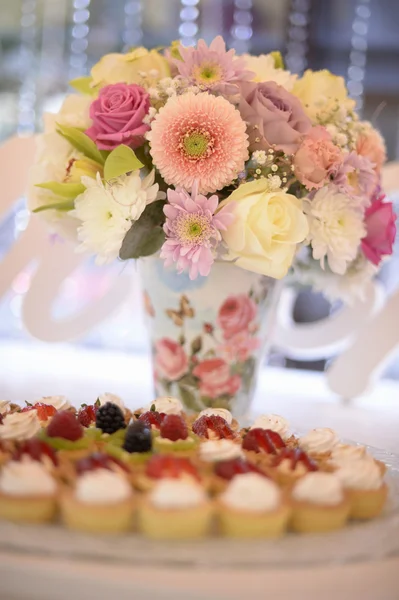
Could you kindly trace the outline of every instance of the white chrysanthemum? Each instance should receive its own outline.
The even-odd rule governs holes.
[[[322,268],[324,268],[324,262],[326,257],[330,268],[336,274],[343,275],[346,271],[349,263],[356,258],[361,240],[366,234],[362,212],[354,208],[351,198],[342,193],[338,192],[331,186],[326,186],[318,191],[312,200],[304,201],[304,210],[308,217],[309,223],[309,233],[308,240],[312,247],[314,259],[319,260]]]
[[[255,56],[244,54],[243,57],[246,61],[245,65],[246,69],[255,73],[253,81],[258,82],[273,81],[285,88],[286,90],[291,91],[298,76],[287,70],[275,68],[275,60],[271,54]]]
[[[140,179],[140,173],[138,170],[128,175],[124,175],[115,180],[104,184],[98,174],[97,180],[82,176],[82,183],[87,187],[86,191],[77,198],[75,204],[74,216],[81,221],[78,231],[78,238],[81,243],[77,251],[88,251],[97,255],[96,260],[97,264],[103,264],[111,261],[118,257],[122,242],[133,222],[139,219],[146,206],[158,198],[158,184],[154,184],[155,172],[153,171],[144,179]]]

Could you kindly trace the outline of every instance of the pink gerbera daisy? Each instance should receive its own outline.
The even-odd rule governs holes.
[[[198,275],[207,276],[214,261],[215,249],[221,240],[220,230],[225,230],[234,218],[230,210],[230,205],[223,208],[215,214],[218,204],[218,196],[214,195],[208,198],[198,193],[197,182],[193,187],[191,195],[181,187],[176,190],[168,189],[168,202],[163,209],[167,218],[163,228],[167,237],[161,251],[161,258],[165,260],[165,266],[176,265],[178,272],[188,271],[190,279],[195,279]]]
[[[173,61],[181,75],[202,89],[212,89],[224,94],[234,94],[237,90],[236,84],[240,81],[247,80],[251,80],[255,74],[245,68],[246,62],[245,58],[236,58],[234,49],[226,51],[225,42],[221,36],[217,36],[208,47],[203,39],[199,40],[196,48],[179,46],[179,51],[181,59],[176,59]]]
[[[152,159],[167,184],[191,189],[194,181],[198,180],[200,193],[211,193],[221,189],[232,182],[243,169],[248,156],[248,137],[246,133],[246,126],[239,113],[232,104],[222,97],[216,97],[206,93],[194,94],[190,92],[170,99],[152,122],[151,130],[147,135],[150,142]]]

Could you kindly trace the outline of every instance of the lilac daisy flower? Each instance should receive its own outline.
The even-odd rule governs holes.
[[[179,46],[179,50],[182,60],[176,59],[173,61],[181,75],[187,79],[193,84],[205,90],[210,90],[229,95],[237,93],[237,83],[246,80],[251,80],[256,74],[246,69],[246,59],[242,57],[236,58],[234,49],[226,51],[225,42],[221,36],[217,36],[208,47],[203,39],[199,40],[196,48]]]
[[[355,152],[352,152],[347,155],[342,163],[338,168],[333,178],[333,182],[338,188],[342,192],[359,201],[359,208],[366,208],[371,202],[371,198],[376,188],[378,182],[376,174],[373,168],[373,163],[366,157],[359,155]]]
[[[207,276],[215,259],[215,249],[222,239],[220,231],[226,229],[235,218],[230,211],[231,205],[224,207],[215,214],[218,204],[218,196],[214,195],[208,198],[198,193],[198,182],[192,188],[191,196],[186,190],[180,188],[167,190],[168,202],[164,208],[166,219],[164,230],[167,238],[162,247],[160,257],[164,259],[166,267],[175,264],[178,272],[188,271],[191,280],[195,279],[198,275]]]

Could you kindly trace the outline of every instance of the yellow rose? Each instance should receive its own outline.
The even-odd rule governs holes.
[[[104,56],[100,60],[91,70],[92,82],[93,87],[101,87],[110,84],[121,83],[125,83],[129,84],[133,83],[142,84],[143,80],[141,73],[146,72],[149,76],[150,84],[164,77],[170,77],[170,70],[168,62],[157,50],[148,50],[142,47],[139,47],[126,54],[111,53]]]
[[[252,81],[257,82],[273,81],[280,85],[289,91],[291,91],[297,77],[278,65],[282,64],[282,62],[278,61],[274,55],[276,53],[272,53],[265,55],[253,56],[248,54],[242,55],[246,62],[244,67],[255,74]],[[280,53],[277,54],[281,57]]]
[[[236,260],[237,265],[245,269],[278,279],[285,276],[292,263],[298,244],[304,241],[308,233],[308,221],[302,210],[302,201],[291,195],[279,190],[270,192],[270,183],[265,177],[257,180],[243,184],[221,203],[221,207],[233,203],[230,208],[236,218],[222,235],[229,252],[227,259]]]
[[[329,118],[334,111],[343,110],[353,110],[356,104],[354,100],[348,97],[346,86],[343,77],[334,75],[330,71],[326,70],[317,71],[307,70],[301,79],[297,80],[291,92],[300,99],[307,115],[315,122]]]

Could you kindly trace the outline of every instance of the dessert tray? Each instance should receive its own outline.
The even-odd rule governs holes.
[[[84,559],[137,565],[156,566],[224,568],[283,568],[373,561],[399,554],[399,456],[375,448],[358,446],[358,451],[367,453],[368,459],[386,467],[384,479],[389,492],[383,509],[378,516],[362,521],[352,520],[334,531],[298,534],[289,532],[275,539],[255,539],[224,537],[211,531],[204,539],[178,539],[154,540],[148,535],[127,531],[117,534],[88,533],[68,528],[58,520],[47,523],[34,524],[0,520],[0,549],[9,553],[59,557],[75,560]],[[327,433],[330,437],[333,430],[312,430],[309,438],[297,434],[285,439],[288,445],[292,439],[310,443]],[[276,429],[285,427],[285,419],[269,414],[265,419]],[[357,445],[353,442],[341,441],[341,446],[350,446],[350,453],[357,450]],[[21,448],[18,441],[16,454],[9,460],[18,462],[18,452]],[[44,430],[42,422],[42,436],[51,432],[50,427]],[[135,414],[133,418],[137,424],[139,414]],[[289,492],[294,500],[294,493],[290,486]],[[46,442],[51,442],[51,436],[47,435]],[[97,415],[96,427],[101,423]],[[155,435],[162,437],[162,430]],[[130,446],[125,441],[124,449]],[[149,497],[147,492],[141,499]],[[245,430],[243,439],[249,433]],[[207,444],[207,440],[198,442]],[[102,427],[107,428],[107,421]],[[219,491],[218,498],[223,498]]]

